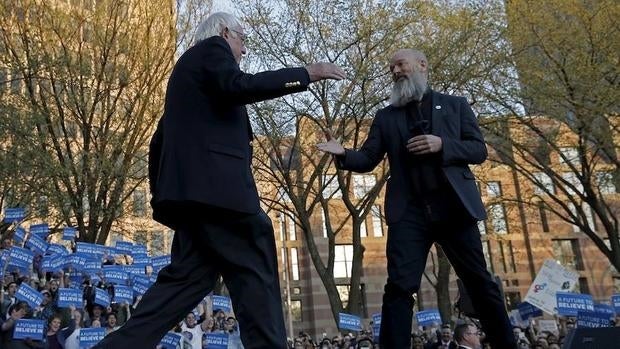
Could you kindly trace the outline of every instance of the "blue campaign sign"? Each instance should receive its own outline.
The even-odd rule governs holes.
[[[613,294],[611,298],[611,304],[614,309],[616,313],[616,314],[620,314],[620,294]]]
[[[127,286],[117,285],[114,288],[114,297],[113,299],[115,303],[121,303],[125,302],[130,304],[133,303],[133,298],[134,292],[132,288]]]
[[[79,309],[83,306],[83,296],[82,291],[78,289],[64,288],[58,288],[58,306],[62,308],[67,308],[72,305]]]
[[[29,229],[31,234],[39,236],[43,238],[44,240],[48,236],[50,231],[48,223],[41,223],[43,224],[30,225],[30,229]]]
[[[144,293],[148,290],[149,286],[141,283],[139,282],[137,282],[133,284],[132,288],[136,295],[144,295]]]
[[[126,284],[128,278],[128,274],[123,269],[118,266],[103,266],[103,278],[109,283]]]
[[[218,310],[222,310],[225,312],[231,312],[232,308],[231,305],[231,301],[229,297],[223,296],[213,295],[212,298],[213,305],[212,308],[214,311],[220,309]]]
[[[151,266],[152,264],[151,258],[149,256],[145,255],[140,255],[133,259],[133,261],[132,265],[141,267],[145,268],[143,267]]]
[[[13,339],[23,339],[42,340],[44,332],[45,322],[44,320],[24,319],[20,319],[16,321],[13,335]]]
[[[416,315],[417,322],[419,326],[430,326],[436,324],[441,324],[442,320],[439,312],[436,308],[431,310],[426,310],[417,312]]]
[[[84,269],[102,269],[102,265],[100,261],[96,260],[87,260],[85,264],[84,265]]]
[[[7,223],[17,223],[21,221],[25,218],[25,209],[23,208],[18,207],[16,208],[7,208],[5,209],[5,213],[3,221]]]
[[[557,311],[559,315],[568,316],[577,316],[578,311],[594,311],[594,302],[592,296],[587,294],[582,294],[562,292],[557,292],[556,295],[557,307]]]
[[[32,264],[34,257],[34,253],[30,250],[15,246],[10,249],[9,254],[9,263],[16,265],[24,265],[28,266]]]
[[[63,230],[63,234],[62,239],[65,240],[73,240],[76,238],[77,234],[77,229],[73,227],[64,227]]]
[[[81,254],[74,253],[65,257],[65,268],[70,268],[76,271],[82,271],[84,268],[86,263],[90,260],[92,260],[89,256]]]
[[[90,349],[105,337],[105,328],[81,328],[79,336],[79,343],[80,349]]]
[[[178,333],[170,332],[168,332],[162,339],[160,342],[162,349],[182,349],[182,335]]]
[[[131,254],[134,258],[140,255],[146,255],[148,254],[146,246],[143,244],[134,244],[131,248]]]
[[[49,245],[46,252],[45,253],[49,255],[49,254],[68,255],[69,253],[65,246],[58,244],[49,244]]]
[[[117,241],[115,246],[116,248],[116,250],[120,251],[127,255],[130,255],[132,251],[133,245],[133,243],[129,242],[121,241]]]
[[[76,245],[76,253],[79,253],[97,258],[100,258],[104,256],[105,252],[105,246],[96,244],[81,242],[77,242]]]
[[[594,305],[594,311],[599,313],[603,313],[608,315],[610,319],[614,317],[615,316],[615,312],[614,308],[610,305],[599,303]]]
[[[362,328],[361,323],[361,317],[350,314],[343,313],[339,313],[339,326],[337,326],[341,329],[346,329],[356,331],[361,331]]]
[[[372,317],[373,325],[380,325],[381,323],[382,316],[381,313],[374,313],[376,314],[372,314]]]
[[[587,311],[577,311],[577,327],[580,328],[586,327],[591,328],[610,327],[610,319],[609,315],[603,312]]]
[[[131,275],[142,275],[146,274],[146,270],[144,266],[130,265],[123,265],[123,271]]]
[[[166,255],[162,256],[154,257],[152,259],[152,263],[153,273],[157,273],[166,266],[170,264],[171,262],[171,255]]]
[[[31,234],[29,238],[26,242],[25,246],[33,251],[37,254],[39,254],[43,255],[47,250],[49,245],[47,241],[39,235]]]
[[[19,226],[17,226],[15,230],[14,237],[15,242],[19,244],[22,244],[25,240],[26,234],[26,230],[23,228]]]
[[[102,306],[106,309],[110,304],[110,299],[109,295],[107,291],[99,288],[95,288],[95,298],[94,303]]]
[[[527,302],[521,302],[517,307],[522,320],[525,321],[530,318],[539,317],[543,315],[542,310]]]
[[[50,272],[54,273],[61,272],[64,264],[65,263],[64,258],[62,255],[53,255],[51,256],[44,256],[42,260],[41,266],[41,270],[44,272]]]
[[[212,349],[227,349],[228,347],[228,336],[227,334],[215,333],[207,333],[205,336],[206,346],[207,348]]]
[[[153,284],[152,283],[149,277],[145,275],[134,274],[130,274],[130,277],[133,283],[140,283],[148,287],[149,287]]]
[[[20,300],[27,302],[32,308],[35,308],[42,304],[43,299],[43,295],[39,292],[25,283],[22,283],[17,290],[15,297]]]

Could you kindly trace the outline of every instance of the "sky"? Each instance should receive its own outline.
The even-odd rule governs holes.
[[[234,12],[234,8],[233,3],[231,0],[213,0],[213,12],[222,11],[230,12]]]

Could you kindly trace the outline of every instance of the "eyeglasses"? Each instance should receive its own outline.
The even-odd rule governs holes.
[[[230,29],[229,27],[229,30],[235,33],[240,39],[242,43],[245,43],[248,37],[248,35],[244,33],[234,29]]]

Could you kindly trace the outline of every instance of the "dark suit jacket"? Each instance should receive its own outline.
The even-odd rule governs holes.
[[[259,200],[251,169],[252,150],[251,145],[252,133],[245,105],[251,103],[305,90],[310,82],[307,71],[303,68],[289,68],[252,74],[247,74],[241,71],[227,42],[222,37],[216,36],[202,41],[185,52],[176,63],[168,82],[164,113],[150,144],[149,163],[149,178],[153,197],[151,201],[156,220],[173,228],[180,222],[201,213],[203,207],[217,207],[245,213],[257,213],[259,209]]]
[[[481,220],[487,217],[475,181],[475,177],[467,165],[482,163],[488,155],[484,140],[473,112],[465,98],[447,95],[432,91],[432,134],[441,137],[443,146],[441,154],[441,169],[469,214],[476,219]],[[407,114],[404,107],[397,108],[389,106],[378,111],[371,126],[367,139],[358,151],[347,149],[344,155],[338,157],[337,168],[360,172],[368,172],[374,169],[387,153],[390,167],[390,177],[387,183],[385,202],[385,215],[388,224],[396,223],[401,219],[413,191],[406,159],[408,155],[405,145],[409,138],[407,124]]]

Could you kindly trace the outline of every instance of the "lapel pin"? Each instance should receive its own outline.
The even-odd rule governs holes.
[[[435,109],[440,110],[442,107],[440,105],[436,105],[435,108]]]

